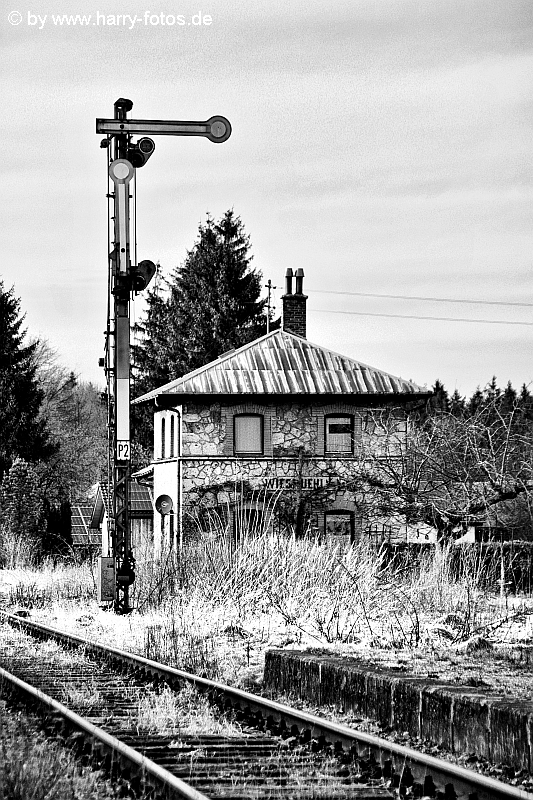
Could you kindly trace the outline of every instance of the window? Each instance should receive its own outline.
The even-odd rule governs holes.
[[[258,414],[241,414],[234,417],[234,451],[235,455],[263,455],[263,433],[264,427],[263,416]]]
[[[173,414],[170,419],[170,452],[169,454],[170,458],[174,458],[175,452],[175,418]]]
[[[161,459],[165,459],[166,444],[165,440],[166,432],[166,421],[164,417],[163,416],[161,423]]]
[[[354,534],[354,514],[349,511],[334,511],[325,513],[324,530],[326,540],[334,544],[343,544],[348,545],[353,542]]]
[[[334,415],[330,415],[325,417],[325,454],[347,454],[351,455],[353,452],[353,417],[349,416]]]

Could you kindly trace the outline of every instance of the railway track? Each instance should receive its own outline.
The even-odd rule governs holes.
[[[11,653],[9,660],[10,671],[0,668],[0,690],[24,698],[31,708],[40,707],[49,728],[60,728],[81,752],[114,771],[134,794],[145,792],[144,796],[235,800],[271,798],[287,799],[425,797],[485,800],[492,798],[533,800],[531,794],[450,763],[222,684],[0,611],[0,619],[34,638],[51,639],[68,648],[82,648],[86,659],[81,666],[74,658],[55,665],[44,653],[38,660]],[[238,735],[157,735],[145,733],[133,722],[140,693],[149,681],[180,689],[188,683],[209,696],[210,701],[239,720],[243,727]],[[86,687],[90,686],[98,700],[88,707]],[[84,703],[75,703],[81,691]],[[4,661],[0,645],[0,664]]]

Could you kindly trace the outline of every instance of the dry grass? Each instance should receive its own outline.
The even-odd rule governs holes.
[[[89,682],[85,687],[78,687],[66,686],[62,689],[61,696],[61,702],[70,707],[76,709],[77,713],[89,714],[98,708],[101,708],[104,704],[104,699],[96,684]]]
[[[138,702],[138,715],[135,724],[138,729],[147,732],[179,736],[205,734],[221,735],[228,736],[241,734],[240,727],[226,718],[214,714],[213,709],[206,697],[202,696],[191,686],[186,686],[179,692],[175,692],[166,687],[158,691],[147,691],[142,693]]]
[[[118,617],[97,607],[94,599],[93,576],[90,566],[45,566],[40,570],[0,572],[0,587],[10,604],[31,608],[37,617],[45,609],[47,622],[210,678],[249,686],[260,675],[262,654],[267,647],[304,646],[338,648],[376,647],[414,649],[426,645],[433,634],[435,621],[453,614],[460,637],[465,638],[485,625],[496,624],[504,612],[482,584],[479,565],[474,558],[453,566],[451,547],[440,546],[427,551],[418,562],[396,567],[387,562],[383,552],[364,539],[345,551],[312,539],[296,540],[292,537],[263,534],[247,537],[231,547],[221,531],[203,535],[198,541],[185,547],[179,560],[173,552],[160,559],[139,559],[133,597],[137,610],[127,617]]]
[[[437,629],[447,628],[442,619],[453,618],[453,637],[464,640],[485,626],[497,625],[507,610],[485,587],[475,555],[456,565],[451,546],[430,549],[418,561],[396,565],[386,561],[384,552],[363,540],[345,551],[314,540],[296,540],[290,537],[263,535],[245,537],[234,547],[220,534],[207,534],[184,549],[179,561],[173,552],[158,560],[138,561],[134,598],[138,610],[121,618],[97,607],[91,565],[65,566],[44,565],[43,569],[0,571],[0,592],[9,604],[31,608],[31,616],[60,628],[117,646],[207,677],[250,688],[261,679],[264,650],[274,647],[325,647],[338,652],[360,653],[366,658],[407,650],[416,658],[429,648],[450,647],[450,639],[439,641]],[[203,697],[190,687],[177,694],[168,689],[139,691],[132,727],[175,737],[207,733],[229,735],[239,732],[232,722],[216,717]],[[65,690],[64,702],[89,711],[102,705],[96,688],[90,685],[79,691]],[[0,794],[0,798],[23,798],[112,797],[107,794],[76,794],[69,783],[63,794]],[[4,753],[13,753],[19,746],[26,759],[26,744],[9,733],[11,744],[3,743]],[[13,630],[10,645],[15,656],[21,651],[23,635]],[[48,654],[58,661],[72,658],[51,642]],[[6,779],[11,787],[23,780],[13,768]],[[520,599],[521,607],[532,612],[531,597]],[[43,774],[53,774],[46,761]],[[34,758],[45,758],[41,749]]]
[[[80,766],[70,752],[58,743],[45,738],[38,730],[32,720],[15,712],[9,713],[4,706],[0,703],[0,800],[83,800],[108,800],[119,797],[117,790],[99,774]]]
[[[37,561],[38,549],[36,541],[34,539],[23,534],[16,534],[8,525],[0,523],[0,563],[9,569],[19,568],[26,569],[31,569]]]
[[[82,603],[90,602],[94,599],[96,589],[94,565],[90,562],[80,564],[46,561],[38,568],[34,567],[25,569],[21,568],[0,570],[0,597],[4,597],[10,605],[18,605],[25,608],[47,608],[56,603],[67,603],[71,602]]]
[[[165,581],[166,591],[159,599],[159,609],[165,608],[166,620],[159,628],[161,639],[160,653],[185,667],[184,653],[173,652],[171,644],[183,641],[185,635],[194,632],[197,644],[208,650],[208,637],[229,629],[251,631],[252,638],[269,639],[277,631],[302,643],[342,644],[388,638],[416,647],[420,639],[420,626],[416,603],[412,598],[405,579],[400,580],[385,564],[383,554],[365,539],[349,549],[332,548],[313,539],[297,540],[292,537],[262,535],[243,539],[236,547],[229,547],[224,537],[205,536],[201,541],[185,549],[181,564],[166,557],[163,570],[173,578]],[[151,579],[140,568],[138,596],[155,596],[148,584]],[[155,658],[154,634],[147,637],[148,652]],[[211,620],[210,630],[206,630],[205,619]],[[209,664],[203,669],[209,675]]]

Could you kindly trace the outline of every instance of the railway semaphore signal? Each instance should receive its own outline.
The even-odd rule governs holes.
[[[156,272],[155,264],[147,258],[138,264],[131,264],[130,184],[135,177],[136,170],[144,166],[155,150],[154,135],[188,136],[202,136],[215,143],[223,143],[231,134],[231,125],[225,117],[214,116],[205,121],[173,121],[128,119],[127,115],[134,105],[130,99],[120,98],[114,103],[114,115],[112,119],[100,118],[96,119],[96,133],[107,135],[100,144],[109,154],[108,176],[113,186],[107,197],[113,200],[113,241],[109,243],[109,308],[106,335],[106,356],[104,362],[107,384],[110,469],[113,491],[110,519],[111,553],[100,561],[99,600],[113,600],[115,613],[124,614],[130,612],[129,589],[135,578],[129,515],[129,493],[131,449],[130,424],[130,303],[132,295],[145,289]],[[134,142],[133,137],[138,135],[142,137]]]

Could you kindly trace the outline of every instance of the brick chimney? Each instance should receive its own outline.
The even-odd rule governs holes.
[[[282,329],[286,331],[297,335],[303,338],[306,338],[306,304],[307,296],[303,294],[303,285],[304,271],[300,268],[293,274],[293,270],[289,267],[286,272],[286,276],[285,293],[282,297]],[[293,278],[295,276],[295,293],[292,292]]]

